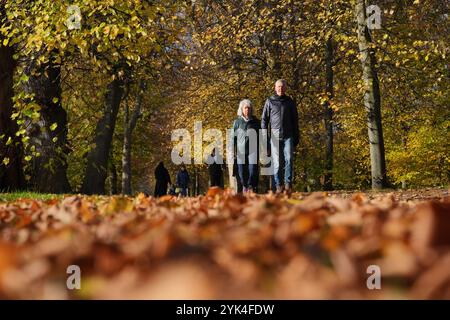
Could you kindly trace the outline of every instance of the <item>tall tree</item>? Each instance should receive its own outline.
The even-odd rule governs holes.
[[[18,129],[17,122],[11,119],[13,108],[12,100],[13,94],[13,75],[16,63],[13,58],[14,51],[13,47],[9,45],[9,39],[0,33],[0,191],[5,190],[13,190],[25,188],[25,181],[22,169],[22,145],[20,140],[15,135]],[[6,17],[4,5],[6,1],[0,1],[0,24],[2,27],[8,24]]]
[[[72,191],[67,176],[67,156],[69,152],[69,148],[67,144],[67,114],[62,106],[61,85],[61,69],[59,64],[55,63],[54,58],[58,53],[52,51],[52,55],[47,63],[39,63],[37,59],[30,58],[25,70],[29,80],[25,83],[25,91],[33,96],[33,102],[38,105],[40,117],[35,121],[28,118],[27,133],[30,138],[29,148],[38,156],[31,158],[31,177],[30,182],[33,189],[39,192],[56,193],[68,193]]]
[[[114,195],[118,194],[118,179],[117,170],[115,162],[113,155],[113,148],[111,148],[110,156],[108,160],[109,176],[110,182],[109,184],[110,188],[109,193],[110,195]]]
[[[115,127],[118,112],[124,89],[124,80],[115,75],[114,79],[109,83],[105,97],[104,109],[102,117],[96,126],[94,140],[95,146],[89,153],[87,157],[87,164],[81,192],[87,194],[105,194],[105,181],[107,176],[108,158],[112,141],[113,134]]]
[[[146,86],[145,82],[142,80],[140,80],[138,86],[138,91],[136,99],[135,107],[130,118],[130,112],[128,102],[125,107],[124,124],[124,135],[123,139],[122,162],[122,194],[130,195],[132,193],[131,182],[131,157],[132,135],[133,131],[136,126],[138,119],[141,115],[142,101]]]
[[[370,155],[372,186],[373,189],[381,189],[387,186],[385,153],[382,126],[381,111],[381,98],[379,82],[377,71],[377,65],[374,47],[367,23],[366,7],[365,0],[355,0],[355,10],[358,28],[357,29],[360,60],[362,64],[363,74],[363,79],[365,87],[364,102],[367,114],[367,119]]]
[[[326,99],[324,103],[324,119],[326,134],[326,148],[325,163],[324,186],[324,190],[332,190],[333,188],[332,176],[333,166],[333,140],[334,136],[333,127],[333,110],[330,103],[334,96],[334,92],[333,81],[334,73],[333,69],[334,59],[333,40],[331,36],[326,40],[326,52],[325,56],[326,68]]]

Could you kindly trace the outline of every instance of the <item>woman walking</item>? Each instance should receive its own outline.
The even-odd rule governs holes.
[[[260,126],[260,122],[257,118],[253,116],[253,110],[251,100],[245,99],[239,103],[239,108],[237,112],[238,117],[233,124],[235,153],[237,156],[238,179],[243,188],[243,192],[256,192],[258,185],[258,152],[259,142],[258,137]]]
[[[158,165],[155,170],[155,178],[156,182],[155,187],[155,197],[159,197],[163,196],[167,194],[168,185],[172,183],[171,182],[170,176],[168,171],[164,166],[163,162],[161,161]]]

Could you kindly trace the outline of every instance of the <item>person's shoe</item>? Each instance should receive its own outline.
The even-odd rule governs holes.
[[[243,188],[243,192],[244,194],[248,193],[248,188],[244,187]]]
[[[292,194],[292,189],[290,185],[288,184],[286,184],[285,187],[285,194],[289,196]]]
[[[277,194],[281,194],[283,191],[283,187],[281,186],[277,186],[276,188],[276,192]]]
[[[249,186],[247,190],[248,193],[253,193],[254,191],[253,187]]]

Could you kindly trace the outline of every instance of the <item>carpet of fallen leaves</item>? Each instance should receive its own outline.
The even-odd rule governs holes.
[[[61,199],[42,201],[24,199],[0,204],[0,298],[5,299],[411,299],[450,299],[450,200],[448,190],[441,189],[386,193],[330,193],[294,194],[291,198],[271,194],[242,196],[211,188],[205,196],[193,198],[176,198],[169,196],[157,199],[140,194],[135,197],[120,197],[69,195]],[[368,265],[379,265],[382,275],[381,290],[369,290],[366,286]],[[81,269],[81,290],[68,290],[66,285],[68,265],[78,265]]]

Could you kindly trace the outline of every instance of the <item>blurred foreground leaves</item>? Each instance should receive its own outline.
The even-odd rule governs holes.
[[[18,299],[214,299],[245,298],[304,299],[355,298],[370,299],[439,298],[450,299],[450,199],[446,190],[438,190],[397,193],[330,193],[294,194],[292,198],[270,194],[244,196],[214,189],[205,196],[180,199],[168,196],[157,199],[140,194],[135,197],[116,197],[72,195],[53,200],[20,199],[13,202],[0,203],[0,298]],[[366,285],[368,266],[376,264],[381,268],[382,290],[369,290]],[[70,264],[81,267],[81,290],[66,289],[67,268]]]

